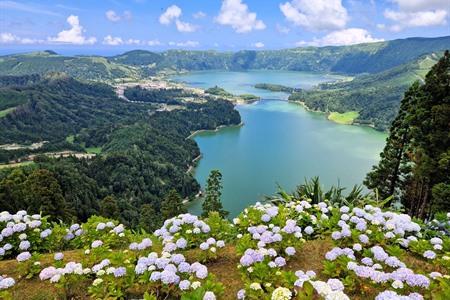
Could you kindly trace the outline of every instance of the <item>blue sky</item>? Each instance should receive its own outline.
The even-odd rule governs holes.
[[[449,19],[450,9],[450,0],[287,0],[108,0],[12,1],[0,0],[0,47],[9,52],[39,49],[58,49],[68,52],[72,51],[82,53],[109,52],[113,53],[136,48],[159,51],[170,48],[187,49],[207,49],[228,50],[251,49],[275,49],[311,45],[316,46],[352,44],[417,36],[430,37],[450,35]]]

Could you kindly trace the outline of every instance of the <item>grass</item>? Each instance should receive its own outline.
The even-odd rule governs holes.
[[[75,135],[74,137],[74,135],[70,135],[68,136],[67,136],[65,140],[69,143],[73,144],[74,142]]]
[[[0,111],[0,118],[4,117],[8,114],[16,109],[17,108],[13,107],[11,108],[10,108],[3,110]]]
[[[13,168],[18,167],[29,166],[35,163],[32,161],[26,161],[24,162],[16,163],[4,164],[0,164],[0,169],[7,168]]]
[[[352,124],[354,121],[359,115],[360,114],[356,111],[351,111],[343,113],[333,112],[332,112],[329,114],[328,119],[339,124],[343,124],[348,125]]]
[[[100,154],[102,152],[102,148],[100,147],[87,147],[89,148],[85,148],[86,152],[92,154]]]

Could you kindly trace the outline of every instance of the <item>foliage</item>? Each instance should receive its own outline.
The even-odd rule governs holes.
[[[260,84],[255,84],[255,86],[254,87],[258,89],[263,89],[275,92],[284,92],[289,93],[300,92],[301,90],[301,89],[284,86],[279,84],[263,83],[258,83]]]
[[[182,89],[177,88],[165,89],[164,88],[158,89],[147,89],[138,86],[127,88],[124,92],[125,97],[132,101],[151,103],[163,103],[173,105],[181,104],[180,98],[187,97],[192,97],[194,94],[189,93]]]
[[[64,158],[51,158],[43,155],[34,157],[35,163],[19,171],[3,168],[0,173],[0,202],[3,208],[13,211],[28,208],[26,199],[33,199],[33,191],[26,187],[29,176],[35,181],[35,186],[47,186],[46,180],[53,182],[47,199],[60,199],[62,194],[66,214],[50,213],[57,218],[66,220],[73,217],[84,222],[92,215],[101,213],[107,216],[118,218],[128,226],[135,227],[139,225],[142,205],[150,203],[157,216],[160,212],[162,199],[171,189],[175,189],[184,199],[198,193],[199,186],[193,177],[186,172],[193,159],[200,154],[197,144],[187,137],[194,131],[204,129],[214,129],[218,126],[240,124],[240,116],[231,103],[221,100],[210,100],[205,103],[186,103],[183,110],[155,112],[150,117],[147,110],[153,108],[144,104],[125,103],[116,97],[110,86],[81,83],[65,76],[50,79],[40,78],[39,83],[30,85],[24,83],[18,88],[28,90],[36,97],[40,97],[35,110],[27,107],[36,107],[31,102],[23,105],[13,113],[1,121],[3,141],[20,142],[48,140],[40,149],[4,150],[5,161],[26,157],[32,154],[69,149],[76,149],[81,152],[94,147],[103,149],[100,153],[90,159]],[[153,218],[154,224],[145,223],[146,229],[160,226],[161,219]],[[40,170],[50,171],[47,177],[33,175]],[[101,201],[111,195],[115,200]],[[38,212],[39,206],[29,209]],[[17,78],[18,83],[28,80]],[[67,142],[67,136],[74,136]]]
[[[370,125],[380,130],[387,130],[394,119],[399,108],[400,102],[403,94],[414,81],[424,79],[425,75],[431,68],[429,63],[434,64],[438,59],[436,54],[431,54],[384,71],[377,73],[357,76],[352,80],[333,83],[322,84],[313,90],[294,93],[288,99],[292,101],[302,101],[309,109],[325,112],[330,112],[345,113],[351,111],[356,111],[359,113],[358,117],[354,120],[354,124]]]
[[[0,279],[1,296],[7,299],[16,293],[15,280],[25,276],[18,284],[23,287],[30,280],[48,282],[54,285],[61,297],[82,297],[118,299],[125,298],[166,299],[227,299],[233,296],[224,293],[228,276],[218,277],[210,270],[219,261],[225,263],[231,257],[223,255],[232,249],[238,261],[235,271],[228,269],[224,272],[239,272],[242,277],[242,288],[236,295],[238,299],[347,299],[356,295],[372,299],[405,295],[413,299],[444,299],[448,292],[450,237],[440,229],[435,229],[436,223],[425,224],[416,222],[408,216],[370,205],[360,206],[332,206],[326,199],[315,204],[307,197],[281,192],[288,200],[276,205],[259,203],[244,210],[231,224],[216,212],[204,219],[188,214],[182,214],[164,221],[164,225],[153,234],[130,231],[114,220],[93,216],[85,224],[48,223],[47,218],[36,215],[31,216],[22,211],[14,215],[4,212],[0,213],[1,249],[9,248],[4,257],[16,257],[18,270],[13,277]],[[319,239],[330,244],[319,269],[305,271],[292,268],[291,261],[298,261],[305,245]],[[70,252],[55,252],[63,249],[83,249],[75,259],[66,257]],[[440,215],[438,219],[448,226],[450,215]],[[54,259],[50,261],[40,254],[50,251]]]
[[[202,204],[203,211],[202,216],[208,216],[210,212],[218,212],[222,217],[226,217],[229,213],[223,209],[221,201],[222,179],[222,175],[219,170],[212,170],[209,175],[207,181],[205,192],[205,198]]]
[[[424,218],[440,211],[446,212],[449,208],[448,195],[448,188],[450,183],[448,157],[450,146],[450,139],[448,133],[450,119],[450,55],[447,50],[445,54],[427,75],[423,85],[413,84],[403,98],[400,111],[391,128],[387,143],[381,155],[381,161],[367,176],[365,183],[369,188],[379,188],[382,197],[393,196],[401,201],[409,213],[413,216]]]

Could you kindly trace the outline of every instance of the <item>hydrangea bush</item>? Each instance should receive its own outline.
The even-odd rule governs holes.
[[[429,299],[449,300],[450,290],[450,260],[449,215],[443,213],[427,223],[411,219],[408,215],[370,205],[361,207],[335,206],[326,201],[314,203],[309,199],[290,199],[284,203],[258,203],[246,209],[231,222],[212,212],[205,220],[190,214],[183,214],[165,221],[162,227],[151,234],[131,231],[117,221],[95,216],[82,224],[50,224],[45,217],[20,211],[15,214],[0,212],[0,258],[14,259],[17,267],[13,276],[3,275],[0,279],[0,299],[11,299],[17,282],[36,280],[52,284],[67,298],[75,297],[78,289],[86,290],[92,299],[142,298],[147,299],[305,299],[352,299],[356,296],[379,300],[396,299],[412,300]],[[306,271],[293,269],[291,262],[297,262],[306,243],[321,239],[328,247],[323,257],[322,268]],[[227,284],[225,279],[215,275],[208,269],[234,257],[238,261],[234,268],[226,271],[240,273],[240,289],[235,296],[223,292]],[[75,250],[79,253],[75,257],[65,250]]]

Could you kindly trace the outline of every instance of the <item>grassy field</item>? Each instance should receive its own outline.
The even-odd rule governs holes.
[[[85,148],[85,149],[87,153],[96,154],[100,154],[102,152],[102,148],[100,147],[87,147],[89,148]]]
[[[4,117],[5,116],[9,113],[15,110],[17,108],[13,107],[11,108],[10,108],[3,110],[0,111],[0,118]]]
[[[359,115],[359,113],[355,111],[351,111],[343,113],[333,112],[332,112],[329,114],[328,119],[334,122],[341,124],[349,125],[353,123],[353,122]]]
[[[70,135],[68,136],[67,136],[65,140],[69,143],[73,144],[74,142],[75,135],[74,137],[74,135]]]

